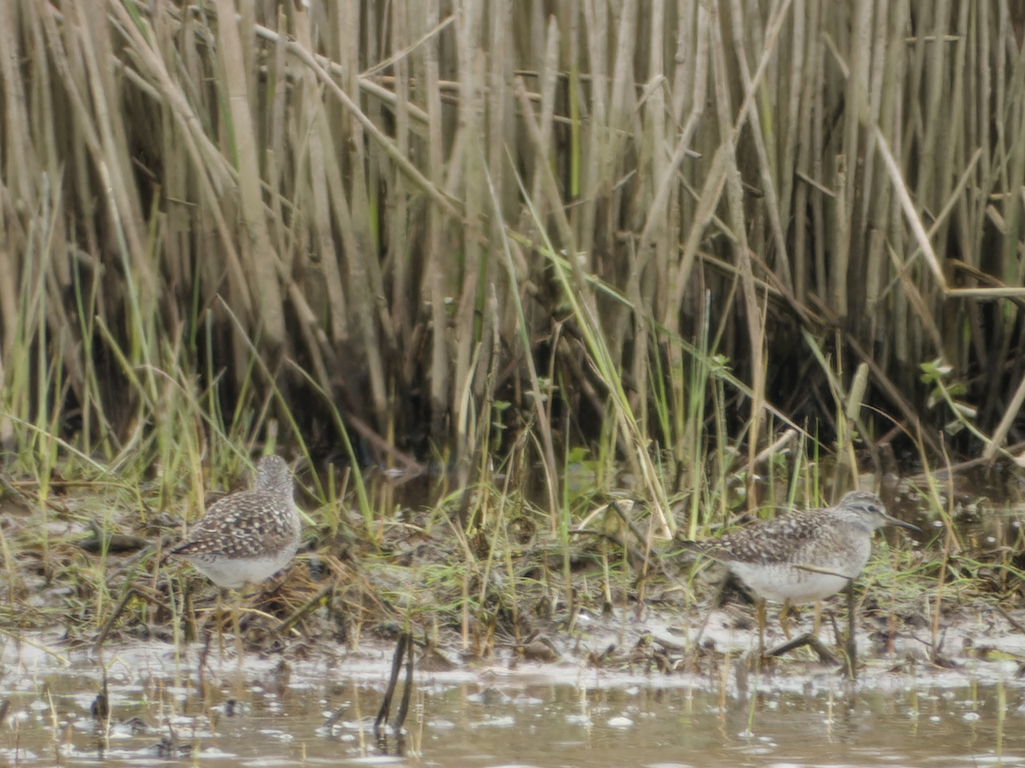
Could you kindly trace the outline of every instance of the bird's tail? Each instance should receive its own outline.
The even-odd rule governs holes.
[[[688,566],[697,562],[705,553],[705,549],[704,542],[695,541],[676,537],[673,541],[671,547],[666,554],[666,559],[682,566]]]

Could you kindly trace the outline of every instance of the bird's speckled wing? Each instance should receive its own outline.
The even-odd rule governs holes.
[[[823,532],[836,526],[836,519],[826,510],[815,509],[800,511],[779,516],[770,520],[760,521],[714,539],[690,543],[688,549],[724,563],[731,562],[755,563],[764,565],[783,564],[796,564],[813,561],[808,548],[817,546],[822,542]]]
[[[275,551],[292,544],[297,536],[289,506],[292,502],[285,502],[280,495],[261,491],[248,491],[233,494],[220,500],[212,506],[198,523],[191,528],[185,540],[170,550],[170,554],[182,556],[216,554],[231,559],[258,556],[268,551]]]

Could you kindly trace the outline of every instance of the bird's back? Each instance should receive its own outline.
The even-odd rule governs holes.
[[[298,544],[300,529],[292,500],[286,501],[279,495],[262,491],[242,491],[223,498],[209,508],[203,518],[192,527],[184,540],[173,548],[169,553],[184,556],[216,554],[229,559],[252,557],[264,551],[275,550]]]

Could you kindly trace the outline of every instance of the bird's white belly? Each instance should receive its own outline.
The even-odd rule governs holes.
[[[255,584],[269,578],[286,566],[294,557],[297,547],[285,547],[279,552],[261,557],[230,559],[222,556],[204,555],[193,555],[188,558],[196,568],[219,587],[233,589],[239,589],[248,583]]]
[[[821,573],[788,565],[770,566],[733,562],[729,567],[740,580],[760,598],[781,603],[789,599],[791,603],[800,603],[816,601],[830,596],[843,589],[850,580],[841,574]]]

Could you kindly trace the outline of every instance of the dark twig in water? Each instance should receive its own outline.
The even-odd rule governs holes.
[[[104,667],[103,676],[102,688],[92,703],[91,708],[91,713],[94,718],[101,723],[105,723],[109,720],[110,712],[110,706],[106,670]]]
[[[401,732],[401,729],[408,712],[411,695],[413,679],[414,645],[411,632],[406,645],[407,657],[405,686],[400,705],[392,724],[392,728],[397,734]]]
[[[798,637],[772,649],[767,652],[765,656],[772,657],[779,657],[797,648],[805,646],[810,646],[823,664],[835,665],[840,663],[836,657],[822,642],[817,636],[812,633],[806,633]]]
[[[409,655],[410,670],[412,666],[412,641],[411,632],[406,631],[399,634],[389,681],[379,712],[375,721],[374,730],[375,735],[380,742],[384,737],[382,726],[386,722],[390,712],[392,698],[394,694],[402,664],[403,658],[407,651],[407,645],[410,646]],[[397,716],[395,726],[396,734],[402,723]],[[407,677],[407,696],[411,682]],[[404,719],[405,711],[400,707],[400,712]]]

